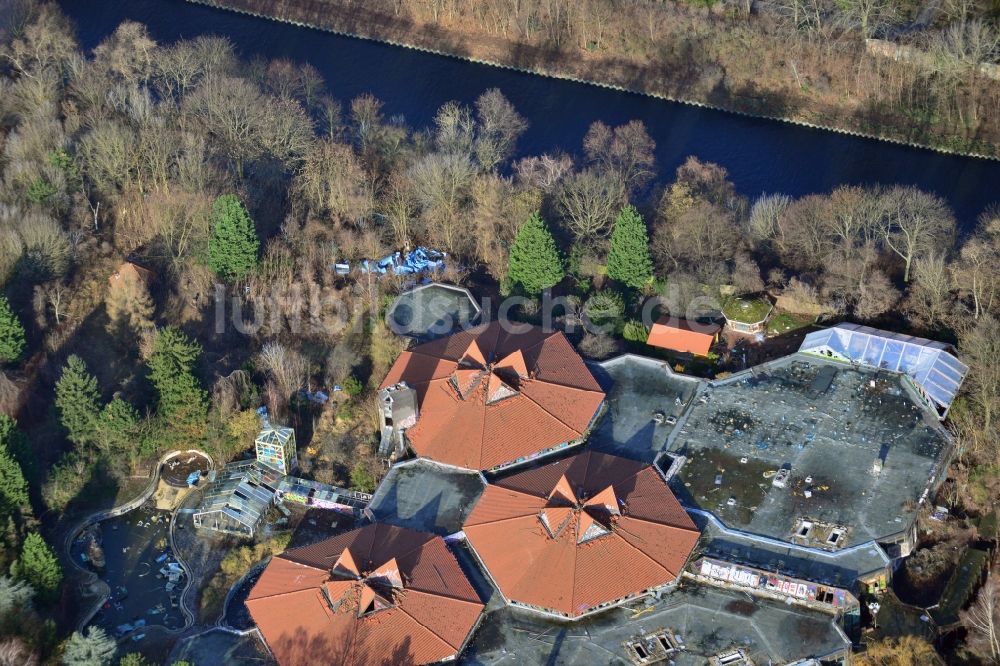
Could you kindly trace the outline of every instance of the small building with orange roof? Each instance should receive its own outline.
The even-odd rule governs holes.
[[[668,317],[657,321],[651,328],[646,342],[650,345],[672,351],[707,356],[711,347],[719,338],[721,327],[714,324],[704,324],[674,317]]]
[[[393,445],[397,458],[404,443],[420,457],[472,470],[495,470],[515,465],[582,442],[601,410],[605,393],[562,332],[547,332],[536,326],[492,322],[411,348],[400,355],[380,387],[383,402],[406,405],[405,414],[394,415],[388,407],[383,415],[383,441]]]
[[[587,450],[554,463],[513,474],[488,486],[463,526],[467,540],[502,595],[511,604],[555,617],[576,619],[671,584],[679,578],[700,534],[657,470],[649,464]]]
[[[393,666],[436,663],[456,659],[479,621],[484,606],[442,538],[426,533],[376,522],[306,547],[293,549],[272,558],[245,602],[264,640],[280,666],[310,666],[314,664],[337,664],[343,666]]]

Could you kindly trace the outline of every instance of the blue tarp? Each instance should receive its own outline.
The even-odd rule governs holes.
[[[446,253],[422,247],[419,247],[404,256],[400,251],[376,261],[363,260],[359,266],[362,273],[374,273],[382,275],[392,272],[397,275],[409,275],[442,270],[445,266]]]

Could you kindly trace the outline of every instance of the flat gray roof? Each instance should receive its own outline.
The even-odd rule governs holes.
[[[438,283],[430,283],[400,294],[389,309],[386,316],[388,325],[395,333],[425,341],[451,334],[457,327],[474,323],[479,317],[480,309],[469,291],[460,287]]]
[[[667,446],[670,452],[688,458],[670,483],[681,503],[715,514],[726,526],[784,541],[791,539],[800,519],[847,527],[839,547],[886,539],[907,530],[915,518],[920,498],[946,465],[950,447],[946,434],[899,374],[837,364],[797,353],[735,377],[706,385]],[[783,467],[791,470],[783,488],[773,485],[774,474]],[[834,375],[815,381],[824,367],[837,369]],[[873,472],[879,459],[883,469]]]
[[[674,426],[667,421],[668,417],[679,419],[698,389],[699,380],[674,374],[668,364],[660,360],[629,354],[598,364],[588,364],[607,395],[605,413],[591,434],[587,446],[592,449],[652,463],[664,446]],[[664,422],[656,423],[653,416],[658,412],[663,414]]]
[[[704,666],[709,658],[734,649],[741,649],[757,664],[784,664],[801,659],[837,656],[849,649],[850,642],[834,623],[832,616],[752,597],[739,592],[708,587],[685,585],[665,595],[659,600],[642,600],[572,623],[545,619],[522,610],[509,607],[488,614],[463,657],[463,663],[488,665],[499,664],[631,664],[623,643],[666,630],[678,639],[683,648],[669,656],[675,666]]]
[[[775,540],[755,538],[737,530],[730,530],[705,515],[694,515],[693,519],[702,531],[702,536],[690,560],[706,556],[779,574],[845,589],[858,594],[857,579],[883,571],[891,565],[891,560],[877,544],[869,543],[830,552],[802,548]]]
[[[417,459],[395,465],[388,472],[376,491],[368,507],[375,520],[413,529],[421,530],[443,535],[452,534],[461,530],[465,519],[486,487],[480,473],[448,466],[424,459]]]

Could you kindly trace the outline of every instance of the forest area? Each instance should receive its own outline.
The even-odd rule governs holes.
[[[961,232],[945,200],[910,187],[851,186],[795,199],[776,192],[751,199],[741,196],[723,168],[692,156],[672,174],[657,169],[653,141],[640,121],[612,127],[596,122],[577,145],[550,154],[523,155],[516,146],[528,124],[499,89],[485,90],[472,106],[445,104],[428,127],[410,127],[369,95],[341,101],[310,64],[242,58],[223,36],[157,44],[141,24],[126,22],[89,54],[80,50],[70,22],[51,4],[22,0],[0,5],[0,492],[0,663],[112,664],[114,641],[100,632],[67,631],[71,597],[58,553],[73,518],[130,497],[154,461],[167,450],[199,448],[224,465],[249,447],[258,428],[258,406],[299,430],[302,471],[314,479],[370,492],[385,470],[375,454],[378,415],[373,396],[404,343],[385,326],[384,310],[403,286],[402,278],[337,275],[332,266],[424,245],[450,253],[444,281],[471,286],[480,295],[522,297],[515,316],[535,322],[544,292],[565,297],[556,325],[567,328],[582,355],[602,359],[646,338],[642,304],[659,295],[672,311],[695,317],[732,297],[769,293],[830,320],[847,319],[955,343],[970,372],[948,421],[959,452],[946,489],[952,511],[969,518],[989,513],[1000,500],[1000,346],[996,333],[1000,311],[1000,205],[991,206]],[[977,108],[980,136],[995,132],[996,89],[983,83],[980,96],[929,100],[960,116]],[[976,618],[969,618],[967,638],[955,653],[996,663],[1000,655]],[[567,15],[548,39],[612,43],[612,32],[581,36]],[[342,385],[342,396],[321,410],[303,398],[303,392]],[[460,4],[421,3],[442,21],[460,20]],[[987,617],[1000,618],[1000,597],[983,589]],[[548,30],[539,18],[527,21],[534,39]],[[805,30],[790,49],[805,49],[813,29]],[[911,78],[907,94],[934,89]],[[967,2],[967,22],[981,9]],[[504,16],[516,20],[531,2]]]
[[[597,82],[765,117],[789,119],[959,152],[996,156],[1000,153],[1000,5],[996,0],[503,0],[377,0],[361,3],[350,0],[197,0],[202,3],[511,66],[540,73]]]

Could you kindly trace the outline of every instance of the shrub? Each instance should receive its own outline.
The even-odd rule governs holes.
[[[624,324],[622,335],[625,340],[636,342],[645,342],[649,335],[649,328],[644,325],[641,321],[635,320],[630,320]]]

